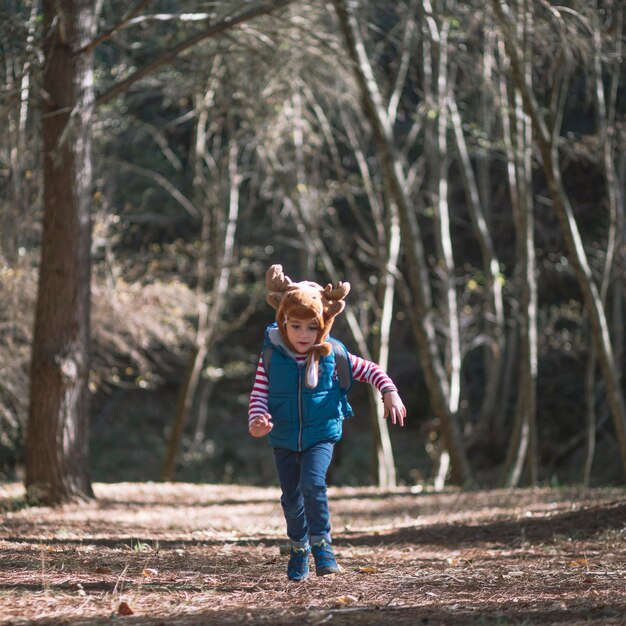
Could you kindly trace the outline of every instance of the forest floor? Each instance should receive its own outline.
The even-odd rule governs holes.
[[[529,489],[467,492],[419,493],[407,488],[382,493],[372,488],[330,488],[335,549],[343,570],[338,576],[311,577],[302,584],[287,581],[284,530],[277,489],[224,485],[97,483],[95,502],[56,509],[24,506],[22,488],[17,484],[0,484],[0,625],[71,625],[125,624],[146,626],[235,624],[360,626],[365,625],[552,625],[626,625],[626,490]]]

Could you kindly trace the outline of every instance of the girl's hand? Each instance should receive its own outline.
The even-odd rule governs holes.
[[[249,424],[249,431],[252,436],[258,438],[262,437],[266,435],[272,430],[273,426],[271,420],[271,415],[268,413],[263,414],[265,415],[255,417]]]
[[[388,391],[383,394],[384,414],[383,418],[391,417],[392,423],[394,424],[398,423],[400,426],[404,426],[404,420],[406,416],[406,409],[397,391]]]

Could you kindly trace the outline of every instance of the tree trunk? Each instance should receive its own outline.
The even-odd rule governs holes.
[[[38,13],[38,3],[30,0],[24,3],[29,12],[24,59],[5,57],[4,62],[9,66],[22,67],[22,74],[20,80],[13,82],[12,72],[6,73],[8,83],[5,85],[6,93],[18,92],[19,97],[13,106],[9,105],[5,110],[7,129],[8,149],[10,161],[10,176],[12,191],[11,197],[0,213],[0,263],[7,259],[14,261],[21,243],[21,234],[29,217],[29,186],[26,170],[32,166],[27,125],[27,120],[31,117],[33,70],[31,59],[35,56],[33,50],[35,44]],[[9,103],[14,98],[6,98]]]
[[[510,119],[519,120],[519,108],[514,101],[515,96],[510,99],[505,72],[500,70],[498,81],[498,94],[503,143],[505,148],[507,178],[511,210],[516,226],[516,232],[519,233],[520,229],[516,222],[521,211],[520,204],[522,199],[519,189],[523,181],[518,180],[521,174],[517,161],[518,152],[514,146],[513,135],[513,129],[518,127],[519,123],[512,124]],[[506,354],[502,382],[496,415],[492,425],[492,441],[498,450],[504,447],[506,419],[508,412],[509,398],[513,384],[513,377],[518,359],[519,341],[519,313],[511,316],[506,342]],[[500,37],[497,41],[498,56],[501,62],[505,62],[506,54],[504,43]],[[516,267],[514,273],[515,277],[519,272]]]
[[[383,288],[382,297],[383,301],[380,317],[380,341],[374,351],[373,359],[386,371],[389,364],[389,337],[394,307],[397,267],[401,244],[401,234],[397,207],[393,200],[387,200],[390,218],[386,221],[383,207],[385,200],[379,201],[367,158],[359,146],[357,134],[348,119],[344,119],[344,126],[362,177],[372,216],[372,223],[376,232],[371,238],[378,243],[374,246],[380,251],[380,257],[374,262],[386,268],[381,281]],[[380,488],[391,488],[397,485],[395,464],[387,422],[383,419],[384,409],[377,391],[370,387],[369,399],[373,431],[373,476]],[[361,331],[356,318],[350,317],[348,322],[355,340],[359,342],[357,336]],[[352,210],[361,223],[359,207],[355,206]],[[384,197],[392,196],[386,188]],[[369,231],[366,223],[365,232]]]
[[[481,250],[484,271],[487,278],[487,312],[486,331],[489,341],[484,359],[486,372],[485,391],[478,422],[473,440],[488,445],[488,435],[494,422],[494,416],[498,391],[502,381],[502,363],[505,345],[504,308],[500,275],[500,265],[489,230],[477,183],[462,127],[462,121],[454,95],[450,93],[448,105],[461,167],[461,172],[469,210],[475,234]]]
[[[521,479],[524,462],[529,470],[531,485],[537,480],[536,429],[536,386],[538,365],[537,346],[537,295],[534,226],[534,205],[532,195],[532,123],[524,111],[520,90],[515,89],[514,101],[516,144],[517,148],[513,156],[516,173],[514,179],[516,184],[512,192],[517,194],[517,200],[513,205],[517,210],[514,214],[520,275],[520,296],[519,319],[520,347],[519,376],[516,411],[512,435],[510,439],[504,470],[504,485],[517,486]],[[531,26],[522,1],[518,11],[519,16],[518,25],[524,41],[528,41],[528,32]],[[523,55],[523,70],[528,77],[531,70],[531,51],[525,48]]]
[[[90,210],[92,177],[91,166],[91,118],[93,107],[92,55],[75,53],[94,35],[94,0],[68,0],[61,5],[51,0],[43,0],[44,57],[42,116],[44,197],[44,213],[41,258],[31,369],[30,411],[26,437],[26,487],[30,498],[52,505],[93,496],[88,469],[88,439],[90,347]]]
[[[439,418],[446,447],[451,457],[453,482],[464,484],[472,480],[470,467],[463,447],[458,421],[458,415],[450,410],[450,393],[446,374],[439,356],[436,341],[428,273],[418,222],[412,204],[406,194],[406,178],[401,164],[395,153],[390,125],[358,28],[352,2],[350,12],[343,0],[332,0],[334,6],[355,77],[362,99],[364,112],[372,127],[382,168],[394,200],[398,207],[403,235],[403,247],[409,269],[409,282],[413,297],[413,305],[409,311],[412,327],[419,348],[421,360],[434,414]]]
[[[514,21],[507,6],[500,0],[493,0],[495,9],[499,22],[505,33],[505,42],[510,55],[513,72],[513,78],[523,97],[525,109],[532,120],[535,138],[542,158],[543,171],[547,181],[554,207],[568,251],[583,297],[583,301],[590,318],[594,342],[607,393],[607,401],[612,414],[624,472],[626,476],[626,408],[611,344],[606,316],[598,288],[593,277],[570,201],[564,189],[559,168],[558,145],[553,132],[549,132],[544,116],[530,84],[523,72],[519,44],[512,28]]]
[[[300,223],[309,259],[320,258],[332,282],[337,282],[339,278],[338,273],[318,229],[319,220],[314,217],[319,210],[319,201],[312,185],[308,179],[305,166],[302,100],[300,92],[296,90],[292,97],[294,121],[293,128],[293,140],[295,152],[296,186],[298,193],[294,208],[295,213]],[[369,394],[373,440],[372,461],[373,476],[379,487],[387,488],[396,487],[395,463],[387,423],[384,419],[381,402],[375,389],[370,389]],[[387,256],[384,262],[390,278],[383,277],[385,285],[385,299],[381,323],[381,345],[388,337],[388,333],[393,305],[394,281],[394,270],[398,253],[396,249],[398,242],[393,239],[395,233],[399,239],[399,234],[392,227],[389,242]],[[371,360],[377,358],[369,353],[366,340],[363,334],[358,321],[349,307],[345,312],[347,322],[362,357]],[[361,171],[365,182],[370,181],[365,163]],[[373,211],[377,205],[370,194],[370,204]],[[387,370],[387,361],[383,362],[376,360],[383,369]],[[388,323],[386,331],[383,324]],[[391,300],[388,294],[391,288]],[[377,222],[383,222],[381,217]]]
[[[391,217],[389,226],[388,245],[386,264],[386,272],[383,278],[384,289],[383,302],[380,324],[380,338],[377,362],[383,370],[388,371],[391,322],[393,318],[396,274],[401,242],[401,237],[397,207],[391,202],[390,211]],[[370,403],[375,407],[373,412],[375,449],[376,455],[377,485],[382,488],[394,488],[397,484],[395,465],[387,423],[384,418],[384,408],[380,400],[380,395],[370,385],[370,389],[374,396]]]
[[[602,37],[597,10],[593,18],[593,75],[595,84],[594,95],[598,132],[602,154],[602,161],[609,211],[609,226],[607,235],[606,254],[601,280],[600,295],[603,306],[606,307],[609,289],[615,269],[614,264],[617,245],[624,213],[623,198],[617,179],[614,150],[615,144],[616,112],[616,101],[621,61],[621,42],[622,20],[617,17],[615,61],[610,73],[611,81],[606,96],[603,79],[604,75],[602,64]],[[586,398],[586,428],[585,447],[582,482],[585,487],[589,487],[596,444],[597,421],[595,408],[596,402],[596,369],[597,357],[595,345],[591,341],[589,357],[586,366],[585,388]],[[617,341],[618,337],[613,336],[613,346],[621,346],[621,341]],[[616,359],[616,366],[621,370],[619,359]],[[616,376],[621,377],[621,371]]]
[[[456,272],[450,228],[451,228],[450,208],[448,198],[448,143],[447,139],[448,121],[448,42],[449,21],[444,19],[441,27],[437,29],[437,42],[433,41],[433,53],[437,55],[437,82],[433,87],[432,102],[438,114],[433,125],[433,144],[425,146],[433,162],[432,182],[433,196],[436,205],[435,212],[435,235],[439,256],[438,264],[441,271],[445,301],[443,308],[447,323],[446,332],[446,367],[449,383],[449,411],[455,415],[459,409],[461,385],[461,351],[460,328],[456,279]]]
[[[229,127],[227,132],[231,138],[227,146],[228,150],[226,155],[229,186],[228,211],[224,218],[224,224],[216,224],[218,231],[217,239],[223,231],[223,241],[215,259],[216,273],[210,297],[210,304],[206,302],[207,296],[204,292],[204,280],[199,280],[199,316],[196,343],[188,365],[188,372],[180,391],[172,430],[169,440],[162,475],[162,480],[173,480],[176,472],[176,457],[182,436],[197,390],[206,358],[214,341],[226,302],[231,270],[235,253],[235,237],[239,213],[241,176],[238,170],[238,144],[235,138],[233,128]],[[208,234],[203,230],[203,247],[207,246]],[[198,131],[206,139],[206,128],[202,127]],[[204,264],[206,257],[201,255],[199,264]],[[202,276],[206,268],[200,267],[199,271]],[[205,215],[205,224],[209,220]]]

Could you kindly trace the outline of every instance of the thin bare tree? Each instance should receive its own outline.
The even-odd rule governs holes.
[[[531,82],[524,71],[523,58],[523,47],[515,30],[516,21],[508,5],[501,0],[492,0],[508,53],[511,59],[512,77],[523,98],[525,110],[532,120],[534,138],[541,155],[543,170],[550,192],[553,205],[582,294],[584,305],[592,326],[593,339],[606,388],[607,402],[611,411],[623,468],[626,475],[626,409],[611,342],[607,319],[600,292],[593,276],[569,197],[565,191],[561,175],[558,142],[562,110],[562,102],[569,80],[569,71],[572,66],[571,50],[566,39],[561,38],[561,49],[563,53],[563,74],[555,96],[558,107],[553,113],[551,126],[539,103]],[[552,17],[558,20],[557,9],[551,9]]]
[[[212,132],[227,136],[226,144],[223,148],[222,167],[217,162],[220,157],[216,149],[209,155],[210,133],[210,114],[216,104],[216,93],[224,76],[219,57],[214,61],[215,75],[210,76],[205,93],[196,98],[197,121],[195,137],[194,180],[195,195],[202,208],[202,224],[197,269],[198,317],[196,338],[179,394],[173,423],[168,442],[162,474],[162,480],[174,480],[176,472],[176,459],[184,429],[197,392],[205,362],[210,352],[226,306],[231,272],[235,257],[235,237],[240,206],[240,188],[242,177],[239,171],[239,156],[238,137],[234,130],[231,116],[227,115],[222,129],[213,127]],[[221,210],[221,202],[210,199],[215,194],[220,197],[222,187],[228,190],[226,201],[227,211]],[[209,273],[213,274],[212,286],[209,291]],[[202,174],[207,165],[211,175]]]
[[[417,342],[425,377],[430,393],[433,412],[440,420],[446,450],[450,454],[452,479],[459,484],[472,481],[470,466],[465,454],[458,422],[458,404],[440,355],[435,335],[432,298],[429,276],[420,229],[413,205],[407,194],[407,178],[395,144],[390,120],[361,35],[357,13],[358,3],[348,3],[341,0],[333,0],[333,4],[345,45],[346,52],[361,96],[364,113],[372,129],[376,143],[381,166],[392,198],[398,208],[402,230],[402,244],[408,268],[408,280],[412,297],[409,310],[412,327]]]
[[[606,308],[610,287],[616,294],[615,302],[623,301],[623,285],[621,280],[613,280],[616,275],[615,261],[618,247],[623,241],[624,209],[624,197],[623,186],[619,186],[616,164],[616,104],[622,56],[623,13],[618,11],[613,15],[615,36],[608,43],[613,49],[609,48],[606,69],[609,79],[608,90],[604,85],[605,68],[602,61],[603,55],[603,40],[597,2],[588,19],[576,13],[580,23],[592,39],[591,72],[594,87],[593,91],[597,124],[601,167],[604,179],[608,203],[609,223],[607,235],[606,255],[603,265],[600,288],[600,298]],[[586,392],[586,428],[584,461],[582,475],[582,481],[585,486],[589,486],[596,445],[597,420],[596,415],[596,383],[597,353],[595,344],[591,343],[586,368],[585,386]],[[621,354],[622,349],[621,312],[613,316],[612,337],[613,345],[617,355]],[[616,358],[617,376],[621,376],[620,358]],[[615,320],[620,320],[616,328]]]

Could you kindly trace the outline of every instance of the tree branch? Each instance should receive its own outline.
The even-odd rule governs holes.
[[[122,21],[100,35],[91,42],[79,50],[76,54],[83,54],[88,53],[95,49],[100,44],[107,40],[118,31],[122,29],[141,11],[149,4],[153,1],[151,0],[141,0],[122,20]]]
[[[112,87],[96,98],[95,103],[96,107],[123,93],[133,84],[157,68],[170,62],[182,52],[204,40],[218,35],[238,25],[262,15],[269,14],[294,2],[294,0],[267,0],[258,2],[253,6],[235,16],[230,16],[189,38],[169,50]]]

